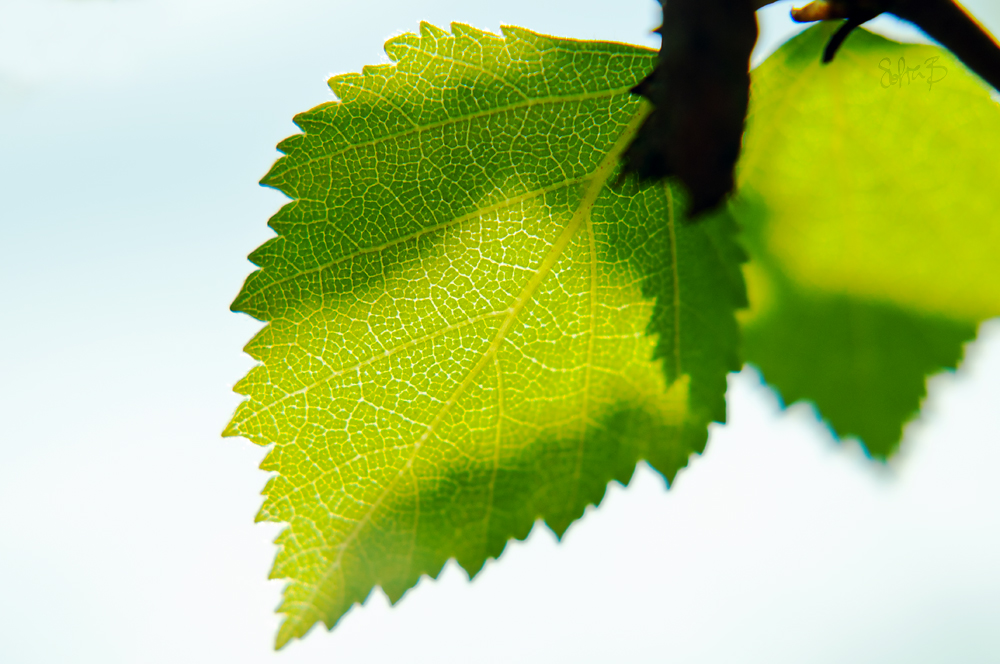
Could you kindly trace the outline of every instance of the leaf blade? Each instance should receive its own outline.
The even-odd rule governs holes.
[[[247,396],[224,433],[273,446],[261,467],[274,472],[258,520],[285,522],[272,577],[290,579],[280,611],[286,614],[276,645],[304,635],[318,619],[331,626],[379,584],[394,602],[424,574],[435,576],[452,556],[473,575],[512,538],[524,538],[539,517],[559,535],[592,504],[600,501],[610,480],[628,482],[637,461],[646,458],[668,479],[704,446],[708,421],[724,418],[725,372],[737,367],[735,309],[744,300],[731,220],[723,216],[694,228],[676,224],[670,188],[608,188],[621,152],[646,112],[627,92],[651,64],[654,53],[633,46],[556,39],[509,27],[500,37],[454,24],[451,34],[423,24],[421,34],[397,37],[386,48],[396,63],[334,80],[341,100],[296,117],[305,133],[281,143],[284,154],[264,180],[294,198],[270,222],[279,235],[251,255],[261,269],[249,277],[233,308],[268,322],[246,348],[260,363],[235,388]],[[669,332],[669,350],[685,364],[665,368],[656,345]],[[711,331],[703,340],[667,327],[680,319],[686,329]],[[359,148],[344,147],[352,135]]]
[[[733,209],[745,231],[744,239],[753,258],[750,280],[754,305],[742,321],[746,356],[787,401],[812,400],[838,436],[858,436],[871,454],[882,459],[897,449],[904,424],[916,413],[926,392],[925,376],[958,366],[964,343],[974,338],[978,323],[1000,313],[1000,274],[993,265],[1000,246],[1000,204],[991,189],[996,176],[995,155],[1000,146],[1000,112],[981,83],[937,47],[898,44],[859,29],[851,35],[831,65],[820,65],[820,53],[833,27],[819,25],[796,37],[756,71],[740,178],[741,194]],[[932,85],[918,73],[941,77],[942,67],[949,73]],[[911,72],[909,79],[893,78],[898,65]]]

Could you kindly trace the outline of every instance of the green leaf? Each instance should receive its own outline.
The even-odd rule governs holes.
[[[752,261],[747,270],[752,306],[743,320],[745,356],[788,401],[813,400],[838,435],[859,437],[873,456],[885,457],[897,447],[903,426],[919,409],[927,375],[958,364],[964,342],[974,338],[978,323],[1000,313],[1000,197],[997,193],[1000,146],[1000,110],[983,85],[946,52],[936,47],[898,44],[862,30],[855,31],[830,65],[822,65],[819,58],[835,24],[817,26],[792,40],[754,72],[751,107],[739,176],[740,196],[733,208],[744,230]],[[908,78],[897,79],[901,68],[913,70]]]
[[[394,602],[424,574],[436,576],[450,557],[473,575],[512,538],[524,538],[540,517],[559,535],[591,504],[601,501],[609,481],[628,482],[639,459],[646,459],[669,480],[705,444],[707,423],[725,420],[725,373],[738,368],[736,308],[746,301],[732,220],[723,214],[696,226],[680,224],[680,205],[669,187],[614,186],[619,157],[648,111],[628,90],[652,67],[656,53],[633,46],[557,39],[507,27],[500,37],[455,24],[450,34],[424,23],[419,34],[394,37],[385,48],[393,64],[366,67],[361,75],[336,76],[329,83],[339,98],[295,118],[303,132],[280,143],[281,157],[263,181],[293,198],[269,222],[278,235],[250,255],[260,269],[251,275],[232,307],[268,323],[245,349],[260,362],[235,389],[246,396],[225,433],[272,446],[261,467],[273,472],[258,520],[286,522],[271,578],[288,578],[277,645],[305,634],[318,619],[330,626],[379,584]]]

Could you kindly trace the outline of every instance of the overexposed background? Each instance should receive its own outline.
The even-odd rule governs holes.
[[[379,591],[328,635],[320,627],[279,654],[271,651],[282,581],[267,581],[277,524],[253,524],[266,474],[256,469],[264,449],[219,435],[240,398],[229,389],[252,365],[241,349],[260,324],[227,308],[251,268],[244,256],[270,236],[266,222],[284,198],[256,184],[276,156],[274,144],[295,131],[291,116],[331,98],[327,76],[386,59],[380,47],[389,35],[415,30],[421,18],[445,27],[452,19],[495,31],[505,22],[559,35],[657,45],[655,2],[391,0],[369,4],[339,0],[0,0],[0,460],[0,662],[19,663],[411,662],[944,663],[1000,662],[1000,415],[1000,323],[987,324],[960,371],[932,379],[926,413],[908,427],[902,454],[887,466],[867,461],[855,443],[837,443],[805,404],[783,411],[752,369],[731,377],[729,426],[713,428],[707,453],[682,472],[670,493],[654,473],[642,466],[629,490],[613,485],[604,504],[573,526],[560,544],[541,526],[471,582],[451,563],[437,582],[425,579],[393,609]],[[764,10],[759,60],[796,30],[785,2]],[[1000,2],[966,2],[994,32],[1000,31]],[[920,34],[882,18],[880,30],[916,40]]]

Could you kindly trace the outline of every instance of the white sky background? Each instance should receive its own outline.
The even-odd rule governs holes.
[[[345,2],[338,0],[0,0],[0,356],[0,662],[20,663],[411,662],[944,663],[1000,662],[1000,428],[1000,323],[988,324],[959,373],[933,378],[926,413],[907,429],[903,454],[886,467],[866,461],[854,443],[835,443],[807,405],[783,411],[752,369],[730,379],[730,425],[713,429],[707,453],[680,474],[670,493],[650,470],[641,468],[629,489],[612,486],[602,508],[590,512],[558,545],[544,527],[508,550],[470,585],[452,563],[437,583],[425,579],[392,610],[379,591],[328,635],[320,628],[277,655],[271,651],[282,581],[267,581],[277,524],[253,525],[266,475],[256,468],[265,451],[245,441],[218,437],[240,398],[229,390],[252,364],[240,350],[260,324],[227,308],[252,266],[243,257],[271,235],[265,224],[284,198],[256,184],[276,156],[273,145],[295,131],[290,117],[330,98],[327,76],[386,59],[380,47],[391,34],[415,30],[421,18],[443,26],[454,19],[492,30],[507,22],[558,35],[658,44],[647,32],[656,25],[656,5],[649,0],[582,3],[559,0]],[[793,31],[786,2],[765,10],[762,43],[774,47]],[[1000,2],[966,2],[994,32],[1000,32]],[[882,18],[881,29],[915,35]]]

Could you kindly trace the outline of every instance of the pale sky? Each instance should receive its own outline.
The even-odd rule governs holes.
[[[219,435],[239,400],[230,388],[253,363],[240,350],[261,324],[227,309],[251,268],[244,256],[271,235],[265,224],[283,197],[256,184],[276,156],[274,144],[294,131],[292,116],[330,98],[327,76],[384,60],[383,41],[425,19],[442,26],[453,20],[492,30],[509,23],[563,36],[627,41],[655,46],[656,4],[650,0],[611,3],[523,0],[494,3],[424,0],[362,4],[337,0],[0,0],[0,228],[2,232],[0,358],[0,660],[7,664],[47,663],[566,662],[973,664],[1000,661],[1000,485],[995,478],[1000,462],[1000,321],[987,324],[959,372],[933,378],[926,412],[907,428],[901,455],[886,466],[867,461],[854,442],[837,443],[806,404],[783,411],[752,368],[730,378],[730,425],[713,427],[707,453],[684,470],[669,493],[652,471],[642,467],[628,490],[617,487],[558,543],[540,526],[471,582],[451,563],[437,582],[425,579],[393,609],[378,591],[330,634],[319,627],[278,655],[271,651],[282,581],[267,581],[278,525],[253,523],[267,474],[257,469],[264,449]],[[785,1],[765,9],[758,59],[794,31]],[[967,3],[994,32],[1000,31],[1000,2]],[[881,18],[876,27],[893,35],[920,38],[916,32]]]

